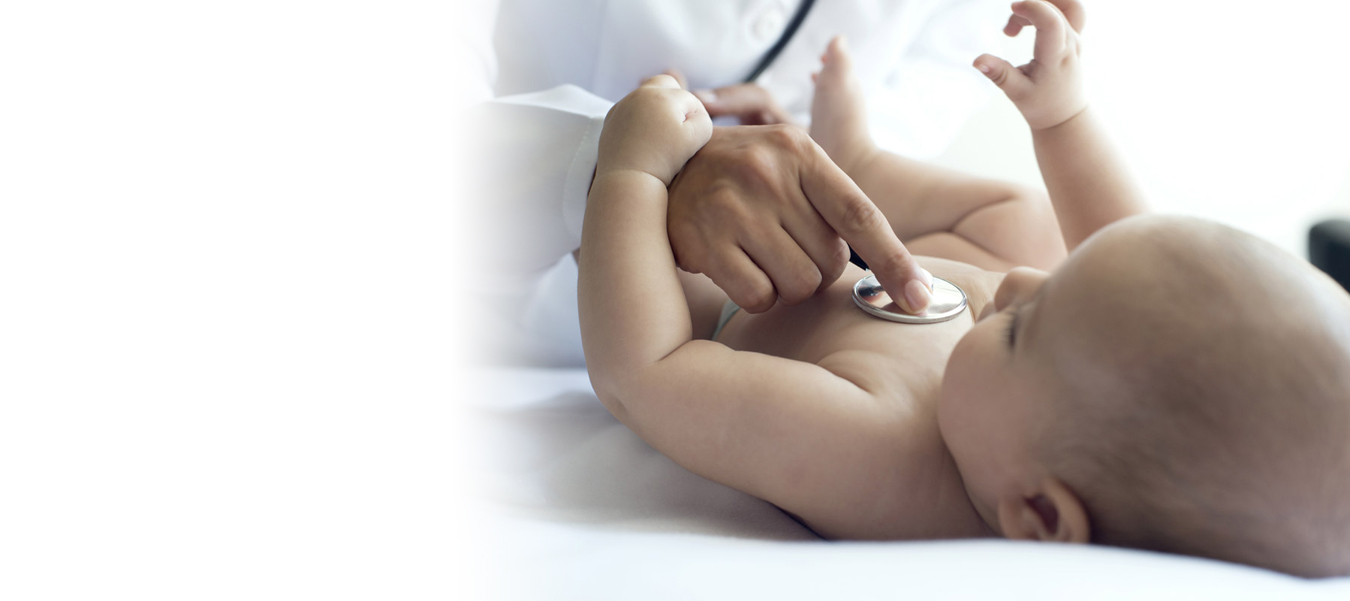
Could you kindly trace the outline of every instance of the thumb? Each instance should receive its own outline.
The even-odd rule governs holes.
[[[1023,72],[1007,61],[989,54],[983,54],[974,61],[973,65],[1003,91],[1011,99],[1016,100],[1021,97],[1031,89],[1032,83]]]

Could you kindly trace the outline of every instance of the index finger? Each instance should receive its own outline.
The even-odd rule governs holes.
[[[814,151],[802,165],[799,174],[802,190],[818,212],[870,267],[881,285],[900,306],[909,313],[916,314],[926,309],[931,300],[931,275],[917,263],[895,234],[884,215],[844,172],[817,145],[812,144]]]
[[[1034,55],[1038,58],[1047,58],[1058,55],[1065,49],[1069,26],[1064,16],[1055,5],[1044,0],[1026,0],[1012,4],[1012,9],[1014,14],[1027,20],[1037,29],[1037,33],[1034,48]]]

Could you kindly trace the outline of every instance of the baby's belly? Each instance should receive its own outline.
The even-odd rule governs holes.
[[[769,311],[758,315],[741,311],[732,317],[718,337],[718,341],[734,349],[757,352],[814,363],[834,354],[847,351],[859,351],[893,360],[897,369],[922,377],[922,381],[929,382],[934,371],[940,375],[953,348],[974,323],[975,317],[988,301],[1002,276],[961,263],[931,258],[920,258],[921,264],[936,276],[953,282],[967,292],[970,306],[960,315],[949,321],[932,324],[906,324],[887,321],[869,315],[855,305],[852,296],[852,286],[868,273],[850,264],[841,278],[825,290],[797,306],[778,305]]]

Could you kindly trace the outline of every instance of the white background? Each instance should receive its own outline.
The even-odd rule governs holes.
[[[9,599],[374,599],[461,598],[473,574],[457,551],[475,523],[456,507],[458,438],[452,418],[459,316],[449,290],[457,223],[450,192],[454,142],[452,62],[458,2],[227,1],[6,2],[0,13],[0,598]]]
[[[238,1],[232,2],[8,2],[0,16],[0,598],[474,598],[475,556],[462,552],[481,525],[457,503],[463,436],[452,418],[463,350],[452,278],[475,268],[455,261],[466,231],[453,189],[457,137],[455,83],[472,71],[453,60],[457,2]],[[1252,230],[1296,251],[1310,217],[1346,208],[1347,168],[1344,26],[1347,10],[1342,2],[1265,3],[1140,0],[1091,3],[1088,39],[1093,99],[1161,209],[1203,214]],[[1001,100],[974,121],[944,161],[996,175],[1038,182],[1025,131]]]
[[[1343,28],[1350,22],[1350,3],[1331,0],[1290,3],[1205,0],[1102,0],[1086,2],[1088,16],[1083,38],[1090,102],[1139,178],[1155,210],[1196,215],[1221,221],[1264,237],[1291,252],[1306,257],[1306,231],[1312,223],[1326,217],[1350,218],[1350,74]],[[967,170],[1036,185],[1041,182],[1026,126],[1010,102],[999,95],[985,112],[975,117],[951,149],[937,162]],[[1019,65],[1031,59],[1031,29],[1009,43],[1003,57]]]

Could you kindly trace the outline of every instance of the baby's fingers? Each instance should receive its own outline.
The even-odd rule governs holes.
[[[659,87],[677,89],[682,89],[676,78],[669,74],[661,74],[648,78],[640,83],[640,87]]]
[[[1072,28],[1077,32],[1081,34],[1084,28],[1086,19],[1085,10],[1083,6],[1079,0],[1050,0],[1059,10],[1064,16]]]
[[[1067,37],[1071,28],[1065,17],[1055,5],[1044,0],[1025,0],[1012,4],[1013,15],[1027,19],[1037,30],[1034,52],[1036,59],[1047,60],[1062,53],[1067,46]]]
[[[1001,89],[1010,99],[1017,101],[1032,89],[1032,83],[1022,71],[1005,60],[989,54],[983,54],[974,61],[974,66],[983,73]]]
[[[1025,27],[1031,26],[1031,22],[1028,20],[1015,14],[1009,16],[1008,22],[1002,31],[1009,37],[1016,37],[1022,30]]]

